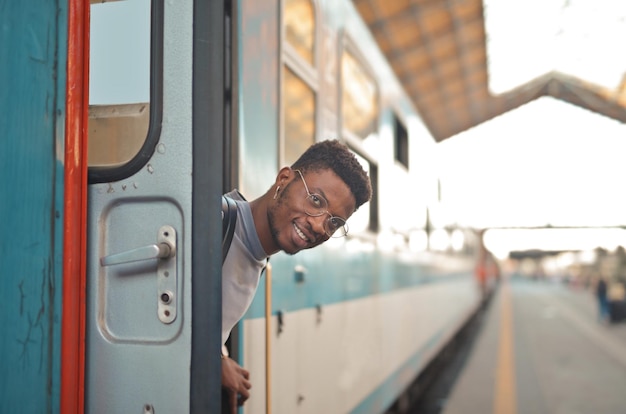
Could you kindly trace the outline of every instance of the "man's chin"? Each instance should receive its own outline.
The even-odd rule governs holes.
[[[291,243],[284,243],[280,241],[278,236],[275,233],[272,235],[275,243],[279,248],[279,250],[289,255],[294,255],[300,251],[304,249],[303,248],[298,246]]]
[[[287,248],[283,248],[282,250],[289,255],[294,255],[299,252],[310,247],[307,246],[303,247],[297,245],[293,245]]]

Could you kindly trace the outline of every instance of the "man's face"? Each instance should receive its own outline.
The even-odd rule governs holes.
[[[355,199],[347,185],[331,170],[313,171],[305,173],[304,179],[310,193],[318,194],[328,201],[328,212],[314,217],[307,214],[304,208],[304,203],[307,196],[307,192],[302,179],[296,170],[291,170],[291,178],[287,185],[280,192],[277,198],[268,210],[268,218],[273,240],[279,248],[289,254],[294,254],[301,250],[314,247],[326,241],[330,237],[325,233],[324,222],[329,219],[330,215],[348,219],[355,210]]]

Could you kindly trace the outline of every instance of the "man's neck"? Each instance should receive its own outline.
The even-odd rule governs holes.
[[[250,206],[255,228],[256,231],[262,246],[267,255],[270,256],[276,253],[280,250],[274,241],[269,224],[267,211],[268,207],[267,194],[266,194],[250,202]]]

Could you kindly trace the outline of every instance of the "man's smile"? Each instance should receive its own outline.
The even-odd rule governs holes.
[[[308,243],[310,243],[311,242],[307,236],[302,232],[295,222],[294,221],[293,226],[297,235],[304,241]]]

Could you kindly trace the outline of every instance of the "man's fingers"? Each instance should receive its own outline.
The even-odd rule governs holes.
[[[249,379],[250,375],[249,371],[239,366],[238,365],[239,371],[239,372],[244,378]]]
[[[246,380],[242,380],[242,383],[246,390],[249,390],[252,386],[251,382]]]
[[[250,394],[247,390],[242,390],[244,391],[240,392],[237,403],[239,404],[237,405],[243,405],[245,401],[249,398]]]
[[[251,387],[252,386],[250,382],[244,379],[242,379],[238,388],[238,393],[237,404],[241,406],[250,396],[250,392],[248,391]]]
[[[229,400],[231,407],[241,406],[250,396],[250,392],[248,391],[252,386],[251,382],[249,381],[250,375],[249,371],[241,367],[232,359],[224,359],[224,366],[231,367],[225,371],[230,371],[228,378],[231,385],[229,388],[232,392],[229,395]],[[223,384],[225,383],[224,372],[223,368]],[[230,413],[232,414],[236,414],[236,409]]]

